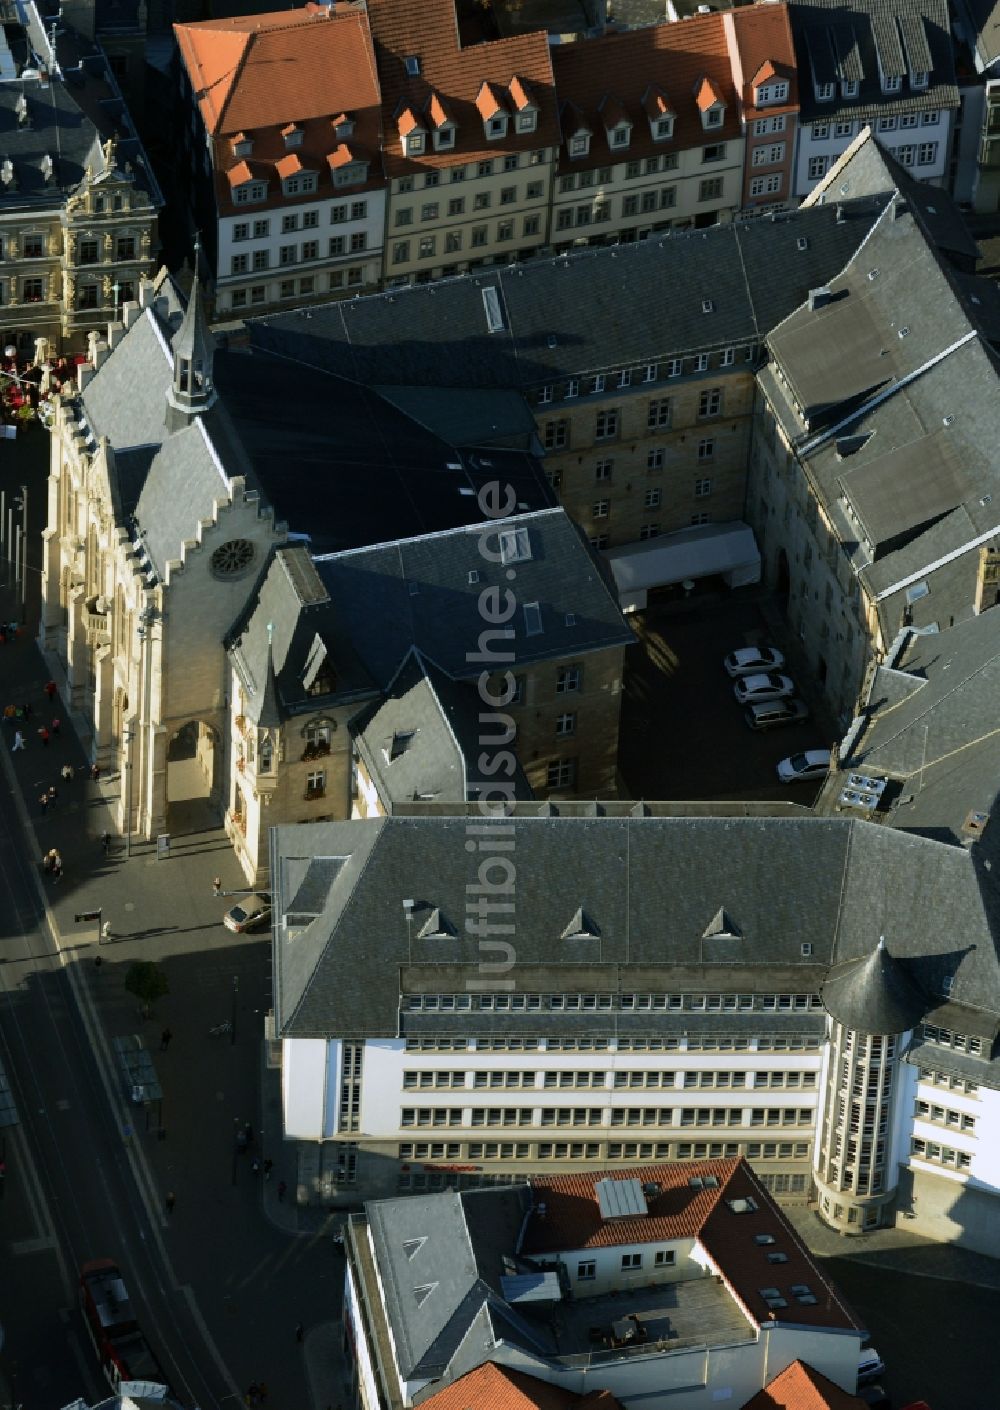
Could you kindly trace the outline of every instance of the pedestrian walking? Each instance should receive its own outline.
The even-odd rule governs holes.
[[[263,1160],[263,1176],[265,1180],[269,1180],[273,1166],[273,1162],[269,1157]]]
[[[111,844],[111,834],[109,830],[104,830],[101,835],[102,839],[102,846],[105,857],[110,854]]]
[[[39,801],[42,813],[46,813],[49,801],[49,797],[47,792],[43,792],[40,796]]]
[[[47,695],[49,701],[52,702],[57,694],[57,686],[54,680],[50,679],[44,687],[45,694]]]
[[[51,733],[56,736],[60,735],[61,725],[61,719],[58,717],[53,717],[51,724]]]
[[[18,729],[15,732],[14,742],[12,746],[12,752],[25,749],[25,742],[22,730]]]
[[[279,1202],[283,1202],[287,1189],[286,1181],[281,1180],[278,1185],[277,1190]]]
[[[171,1191],[165,1195],[165,1206],[168,1216],[172,1215],[176,1201],[176,1195]]]
[[[298,1344],[302,1344],[304,1337],[304,1326],[300,1323],[296,1325],[295,1332],[295,1339]]]
[[[43,747],[48,747],[50,736],[50,732],[46,727],[42,726],[37,731]]]
[[[101,941],[110,941],[112,938],[112,930],[110,921],[106,921],[102,926],[100,934]]]
[[[99,781],[101,773],[101,766],[96,762],[91,765],[90,774],[92,781],[97,782]]]
[[[61,777],[66,782],[72,781],[76,772],[71,764],[67,763],[61,767]]]
[[[165,1027],[162,1031],[161,1036],[160,1051],[166,1051],[168,1048],[173,1035],[169,1027]]]
[[[58,793],[56,788],[53,784],[47,791],[48,800],[50,805],[54,806],[58,797]]]
[[[261,1165],[260,1160],[255,1156],[251,1166],[252,1172],[255,1176],[260,1173]]]
[[[60,854],[56,852],[53,863],[52,877],[54,881],[61,880],[63,873],[63,862]]]
[[[244,1128],[244,1132],[247,1145],[252,1145],[254,1141],[254,1134],[252,1124],[247,1122]]]

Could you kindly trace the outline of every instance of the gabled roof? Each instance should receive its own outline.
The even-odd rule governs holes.
[[[351,112],[377,107],[379,98],[372,46],[363,11],[332,5],[321,10],[299,9],[174,25],[177,43],[206,127],[211,135],[285,126],[288,122],[303,122],[344,110]]]
[[[384,162],[390,176],[496,158],[513,151],[529,151],[558,145],[555,97],[548,37],[542,30],[488,42],[461,45],[454,0],[424,0],[419,4],[400,4],[395,0],[369,0],[368,15],[375,42],[383,102],[385,139]],[[421,111],[431,92],[438,92],[448,104],[456,126],[455,144],[446,150],[425,152],[412,159],[406,158],[392,117],[402,99]],[[516,78],[528,86],[538,107],[538,121],[533,132],[518,132],[513,122],[501,141],[486,141],[483,119],[500,108],[509,111],[519,103],[510,88]]]
[[[703,112],[714,106],[724,104],[725,96],[720,86],[709,77],[705,75],[695,86],[695,100],[698,107]]]
[[[832,203],[768,220],[757,219],[651,238],[612,249],[593,249],[557,259],[535,259],[510,269],[493,270],[385,294],[315,307],[308,312],[281,314],[248,322],[251,342],[293,358],[302,355],[303,336],[309,340],[309,362],[370,386],[518,388],[533,389],[569,376],[642,364],[720,347],[753,344],[806,300],[809,291],[835,277],[865,239],[888,198],[884,195],[843,201],[839,217]],[[490,332],[484,310],[484,291],[495,290],[504,324],[499,332]],[[707,319],[701,306],[707,293],[713,298],[714,314]]]
[[[781,78],[789,83],[789,91],[785,102],[766,105],[767,113],[779,113],[796,109],[799,101],[799,84],[788,4],[778,3],[740,7],[726,12],[726,24],[732,35],[739,75],[742,79],[741,96],[746,112],[754,112],[755,87],[773,78]]]
[[[859,1398],[846,1392],[815,1369],[800,1360],[795,1360],[745,1404],[744,1410],[863,1410],[864,1404]]]
[[[713,142],[741,137],[740,120],[722,14],[696,15],[679,23],[664,23],[555,46],[551,57],[563,112],[563,135],[572,130],[566,125],[565,104],[579,108],[594,131],[613,126],[600,111],[607,95],[616,95],[634,128],[628,148],[610,148],[602,131],[586,158],[572,158],[564,149],[560,154],[560,172],[634,159],[703,145],[706,139],[699,111],[699,92],[704,88],[707,106],[719,100],[726,108],[724,123],[711,129]],[[668,142],[653,141],[643,101],[651,85],[670,94],[675,115],[674,131]]]
[[[620,1403],[610,1392],[602,1390],[581,1394],[517,1370],[490,1362],[486,1362],[421,1402],[429,1410],[518,1410],[621,1410]]]
[[[800,98],[803,120],[824,120],[834,117],[866,121],[883,114],[957,108],[959,101],[947,0],[877,0],[790,0],[789,9],[801,81]],[[929,72],[928,88],[914,92],[906,78],[898,93],[886,94],[882,91],[880,68],[886,75],[902,77],[912,72]],[[812,76],[817,82],[836,85],[831,101],[817,101]],[[860,84],[857,97],[843,97],[841,86],[845,80]]]

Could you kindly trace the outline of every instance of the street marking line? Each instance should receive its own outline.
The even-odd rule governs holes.
[[[239,1389],[219,1351],[198,1306],[193,1288],[189,1285],[184,1285],[178,1289],[187,1302],[192,1317],[199,1329],[206,1347],[219,1373],[231,1392],[239,1396]]]

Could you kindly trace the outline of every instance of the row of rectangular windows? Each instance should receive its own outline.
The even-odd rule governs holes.
[[[892,154],[904,167],[930,165],[936,163],[939,147],[937,141],[918,144],[907,144],[899,146],[892,150]],[[830,156],[822,155],[808,159],[808,180],[821,180],[825,175],[834,158]]]
[[[359,288],[367,283],[366,271],[363,265],[330,272],[326,279],[316,276],[307,276],[294,280],[282,280],[278,287],[278,297],[282,299],[300,296],[311,296],[328,290],[337,291],[347,288]],[[266,304],[270,298],[268,285],[256,285],[248,289],[232,290],[228,295],[230,307],[234,309]]]
[[[979,1085],[969,1080],[939,1071],[920,1067],[919,1072],[920,1080],[930,1085],[943,1087],[950,1090],[970,1095],[978,1094]]]
[[[400,1127],[513,1127],[578,1126],[611,1127],[625,1125],[678,1126],[812,1126],[814,1117],[813,1108],[636,1108],[572,1107],[540,1108],[511,1106],[491,1108],[437,1107],[400,1109]]]
[[[415,206],[396,207],[393,216],[394,229],[410,226],[414,223]],[[424,222],[439,221],[442,206],[437,200],[423,204],[419,209],[419,221]],[[463,217],[466,212],[466,197],[451,197],[446,204],[447,217]],[[490,209],[492,204],[492,191],[481,191],[474,194],[472,206],[473,211],[484,211]],[[518,204],[519,195],[517,185],[500,188],[499,202],[501,206]],[[523,199],[530,200],[542,199],[544,195],[544,186],[542,182],[531,182],[526,185]]]
[[[271,217],[264,217],[251,221],[233,223],[232,240],[237,243],[252,239],[269,239],[271,232]],[[320,210],[301,211],[281,215],[280,234],[292,233],[300,229],[317,229],[320,222]],[[349,203],[334,205],[329,208],[329,222],[333,224],[366,219],[368,212],[367,201],[362,200]]]
[[[589,375],[569,377],[565,382],[542,385],[535,395],[536,404],[545,405],[557,400],[572,400],[582,396],[599,395],[614,389],[623,390],[633,386],[649,385],[687,375],[699,374],[712,369],[733,367],[737,362],[737,348],[728,346],[713,353],[706,352],[686,357],[672,357],[659,362],[624,368]],[[671,423],[670,402],[666,400],[650,403],[647,418],[648,429],[669,427]],[[739,360],[745,363],[752,362],[755,356],[755,345],[745,345]],[[705,311],[711,312],[712,300],[705,300],[710,307]]]
[[[958,1051],[964,1051],[974,1055],[982,1055],[984,1046],[983,1041],[980,1037],[956,1033],[943,1028],[925,1023],[922,1027],[922,1035],[926,1041]]]
[[[402,1007],[411,1011],[571,1011],[588,1010],[718,1012],[790,1012],[819,1011],[823,1007],[820,995],[815,993],[753,994],[670,994],[664,993],[638,994],[626,993],[543,994],[537,993],[467,994],[442,994],[402,995]]]
[[[459,229],[444,232],[440,252],[445,255],[460,253],[464,246],[464,230]],[[418,237],[416,244],[416,259],[426,259],[434,257],[438,254],[438,238],[435,233]],[[493,243],[511,243],[515,238],[515,217],[511,217],[497,221]],[[469,233],[469,248],[483,248],[490,244],[489,225],[472,226]],[[411,240],[393,241],[392,252],[392,264],[406,264],[411,258]],[[526,237],[541,236],[541,215],[530,214],[522,217],[521,236]]]
[[[401,1172],[397,1181],[397,1189],[402,1192],[430,1192],[448,1189],[473,1189],[484,1185],[495,1186],[519,1183],[525,1177],[517,1174],[457,1174],[437,1172]],[[804,1193],[809,1189],[809,1176],[799,1173],[780,1172],[768,1173],[758,1174],[761,1183],[771,1194]],[[652,1158],[650,1144],[631,1144],[606,1158],[647,1161]],[[588,1158],[597,1159],[596,1155],[566,1157],[566,1147],[557,1144],[549,1149],[542,1159]]]
[[[311,240],[296,244],[287,244],[279,247],[277,267],[285,268],[320,259],[364,252],[367,248],[367,233],[362,230],[353,232],[348,236],[333,236],[328,239],[326,255],[321,254],[320,240]],[[271,252],[267,249],[259,249],[251,252],[233,254],[230,260],[230,275],[269,270],[271,266]]]
[[[976,1126],[976,1117],[970,1114],[961,1112],[922,1100],[917,1100],[915,1104],[914,1115],[919,1118],[927,1121],[957,1129],[969,1133],[974,1133]]]
[[[784,1160],[809,1158],[809,1142],[720,1142],[610,1143],[598,1142],[540,1143],[518,1142],[401,1142],[396,1149],[401,1161],[526,1160],[541,1158],[592,1159],[637,1158],[640,1152],[647,1158],[668,1159],[735,1158],[741,1154],[752,1160]]]
[[[928,110],[920,114],[912,113],[878,118],[877,131],[881,133],[901,129],[912,129],[921,125],[928,126],[936,125],[940,119],[940,112],[936,110]],[[810,127],[810,137],[813,141],[829,139],[832,131],[834,137],[853,137],[863,124],[850,121],[832,123],[825,121],[812,123]]]
[[[972,1160],[971,1154],[919,1138],[915,1137],[911,1139],[911,1154],[927,1161],[966,1170],[971,1168]]]
[[[647,1071],[563,1070],[542,1072],[517,1070],[406,1070],[403,1075],[403,1089],[518,1088],[635,1088],[702,1088],[715,1089],[738,1088],[815,1088],[817,1080],[816,1071],[685,1071],[663,1070]]]
[[[545,422],[541,428],[543,445],[546,450],[560,450],[570,447],[572,429],[570,419],[565,416]],[[622,429],[622,414],[620,408],[605,408],[598,412],[595,418],[592,440],[597,441],[615,440],[620,434]],[[672,411],[670,398],[651,401],[647,411],[646,428],[650,430],[670,429],[672,422]],[[723,413],[722,388],[711,388],[700,393],[697,417],[702,420],[720,417]]]
[[[495,1036],[482,1036],[472,1039],[447,1035],[406,1038],[406,1052],[527,1052],[531,1051],[594,1052],[818,1052],[821,1044],[819,1036],[790,1034],[760,1036],[751,1038],[728,1035],[644,1038],[637,1037],[601,1038],[544,1038]]]
[[[505,172],[517,170],[521,163],[521,153],[507,153],[502,158],[482,160],[469,166],[462,165],[449,168],[449,182],[456,185],[469,177],[473,179],[483,179],[491,177],[499,170]],[[416,189],[414,176],[404,176],[397,179],[393,188],[396,193],[407,194]],[[423,175],[421,189],[437,188],[441,181],[441,172],[429,171]],[[535,166],[544,164],[549,155],[546,148],[529,152],[526,165]]]

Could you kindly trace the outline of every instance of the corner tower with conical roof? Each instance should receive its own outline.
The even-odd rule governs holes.
[[[208,324],[199,279],[200,245],[196,243],[194,278],[184,318],[171,343],[173,370],[172,381],[167,393],[166,427],[170,433],[190,423],[194,417],[207,411],[217,400],[213,376],[214,340]]]
[[[829,1023],[829,1056],[814,1155],[814,1172],[821,1218],[841,1232],[859,1234],[879,1226],[896,1193],[897,1177],[892,1157],[894,1096],[903,1035],[919,1024],[928,1006],[926,997],[901,964],[890,953],[882,936],[874,950],[867,956],[838,965],[830,973],[821,992]]]

